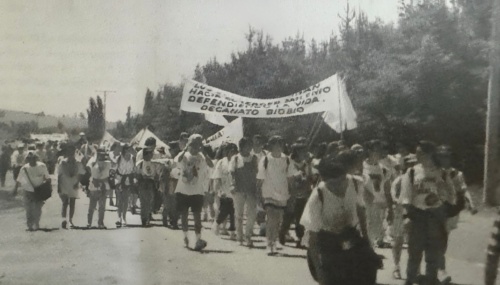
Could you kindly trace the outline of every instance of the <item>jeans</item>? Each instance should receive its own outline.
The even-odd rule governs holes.
[[[88,224],[90,225],[92,224],[93,216],[95,210],[97,205],[99,205],[98,220],[98,224],[99,226],[104,225],[104,217],[106,206],[106,192],[105,190],[102,190],[98,191],[90,191],[89,198],[90,199],[88,213]]]
[[[238,240],[243,240],[243,219],[245,207],[246,204],[246,224],[244,237],[248,240],[250,240],[253,234],[253,227],[255,223],[257,215],[257,199],[255,195],[239,192],[233,194],[234,207],[235,209],[236,228],[237,236]]]
[[[156,189],[156,183],[152,180],[144,180],[139,183],[139,196],[141,207],[141,219],[143,226],[149,222],[150,216],[153,210],[153,206]]]
[[[34,194],[34,192],[24,191],[24,204],[26,212],[26,216],[28,229],[39,228],[39,224],[42,212],[42,207],[44,203],[43,201],[36,200]]]
[[[274,206],[276,205],[267,204],[263,207],[265,207],[267,218],[266,226],[266,230],[267,246],[273,246],[278,238],[280,229],[280,223],[282,222],[284,210],[282,207]]]
[[[304,235],[304,227],[300,224],[300,220],[302,216],[307,200],[306,198],[297,199],[291,200],[292,202],[287,208],[284,213],[283,222],[281,226],[280,235],[285,236],[288,232],[291,224],[294,223],[295,225],[295,232],[298,239],[301,240]]]
[[[443,206],[435,209],[424,210],[414,209],[410,217],[411,221],[409,226],[408,239],[408,254],[409,256],[407,268],[407,280],[410,282],[415,282],[420,266],[423,254],[425,251],[426,273],[426,277],[428,284],[436,284],[438,268],[444,255],[444,250],[446,246],[447,236],[445,225],[446,219]]]
[[[126,214],[128,209],[128,205],[130,193],[130,186],[126,185],[119,185],[116,190],[116,202],[118,217],[121,218],[126,219]]]
[[[368,231],[368,235],[373,245],[379,240],[383,240],[385,234],[384,227],[384,223],[385,215],[387,207],[383,204],[378,203],[366,204],[367,225]]]

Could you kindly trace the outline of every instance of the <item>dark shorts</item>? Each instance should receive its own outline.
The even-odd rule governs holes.
[[[197,213],[201,212],[204,202],[204,195],[187,195],[179,193],[176,193],[176,199],[177,209],[179,213],[181,213],[187,211],[188,211],[190,207],[193,213]]]

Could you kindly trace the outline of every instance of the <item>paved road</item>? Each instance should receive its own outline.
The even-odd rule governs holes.
[[[59,214],[61,203],[57,196],[48,200],[43,208],[41,225],[46,231],[26,232],[24,212],[20,196],[10,200],[5,189],[0,189],[0,257],[0,284],[233,284],[283,284],[292,285],[315,284],[311,278],[307,267],[304,250],[286,247],[275,257],[266,256],[264,238],[255,237],[256,248],[250,249],[240,246],[224,237],[216,237],[209,230],[209,223],[204,223],[204,237],[209,245],[203,253],[194,252],[184,248],[182,232],[170,230],[160,226],[160,221],[153,222],[156,226],[141,229],[139,216],[128,215],[129,228],[115,229],[116,216],[115,207],[109,207],[105,219],[108,230],[80,229],[64,230],[60,228],[61,220]],[[492,219],[484,215],[471,216],[463,213],[460,228],[452,234],[449,253],[449,268],[456,284],[481,284],[484,254]],[[390,250],[385,249],[377,251],[386,257],[384,270],[379,271],[379,284],[404,284],[391,278],[392,271]],[[88,206],[88,199],[82,195],[82,199],[77,200],[75,219],[75,224],[82,227],[86,225],[86,213]]]

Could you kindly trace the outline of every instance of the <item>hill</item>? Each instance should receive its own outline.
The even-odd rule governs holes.
[[[0,124],[3,123],[9,125],[13,122],[17,124],[19,123],[32,122],[36,122],[39,129],[58,127],[60,122],[66,129],[87,128],[87,119],[83,119],[78,117],[59,117],[50,115],[46,115],[43,113],[36,114],[27,112],[10,110],[0,109]],[[114,129],[116,126],[116,122],[107,122],[107,129]]]

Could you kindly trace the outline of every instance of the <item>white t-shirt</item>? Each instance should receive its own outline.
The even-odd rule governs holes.
[[[408,170],[402,179],[400,200],[402,204],[410,204],[420,209],[426,210],[426,209],[439,207],[443,201],[447,199],[448,193],[447,185],[452,186],[442,179],[442,174],[441,169],[436,168],[432,169],[424,169],[421,164],[418,164],[413,167],[413,176],[412,173],[412,168],[408,169]],[[425,201],[431,197],[431,196],[438,198],[437,203],[429,204]]]
[[[218,185],[222,186],[218,189],[219,195],[225,194],[227,197],[231,197],[231,191],[233,190],[232,183],[232,179],[231,174],[229,168],[229,162],[226,156],[220,160],[217,163],[214,170],[212,177],[214,179],[221,179],[221,183]]]
[[[257,179],[263,180],[262,189],[262,197],[266,200],[270,200],[276,202],[282,206],[283,202],[286,206],[286,202],[290,197],[288,186],[288,178],[300,174],[295,168],[291,159],[282,153],[279,158],[273,157],[271,153],[269,153],[259,161]],[[267,167],[264,165],[267,157]]]
[[[363,206],[363,200],[360,193],[356,192],[353,179],[348,179],[348,185],[344,197],[338,197],[326,188],[325,183],[321,182],[318,186],[312,193],[308,200],[301,218],[300,223],[304,226],[306,230],[316,232],[324,230],[336,233],[340,233],[347,227],[356,227],[359,222],[357,211],[357,206]],[[323,201],[321,201],[318,191],[321,191],[323,197]]]
[[[200,153],[194,156],[190,152],[186,152],[184,156],[182,161],[178,162],[178,166],[181,172],[180,178],[178,181],[177,186],[175,192],[187,195],[204,195],[208,188],[208,180],[209,182],[208,172],[207,168],[209,168],[205,160],[205,157]]]
[[[86,166],[90,167],[91,171],[91,180],[89,184],[89,190],[92,191],[96,191],[101,190],[103,189],[99,186],[103,186],[106,188],[104,189],[109,189],[109,185],[108,180],[111,168],[111,162],[109,161],[104,161],[103,166],[102,168],[99,168],[98,163],[95,163],[92,167],[93,161],[89,161],[88,165]],[[98,186],[94,185],[93,180],[103,180],[98,183],[102,183],[105,185],[102,185],[102,184]]]
[[[17,180],[21,185],[24,190],[28,192],[34,192],[34,187],[40,186],[45,180],[49,178],[49,174],[47,168],[45,164],[41,162],[37,162],[36,166],[32,167],[28,164],[25,164],[21,169]],[[29,177],[29,179],[26,173],[27,170]]]
[[[390,187],[390,182],[391,172],[380,164],[373,165],[366,162],[368,161],[363,161],[363,176],[365,183],[365,189],[373,195],[374,199],[373,203],[385,203],[387,199],[385,195],[385,187]]]
[[[137,174],[141,175],[144,178],[155,180],[161,175],[162,171],[162,165],[159,163],[152,161],[139,161],[137,164],[136,170]]]

